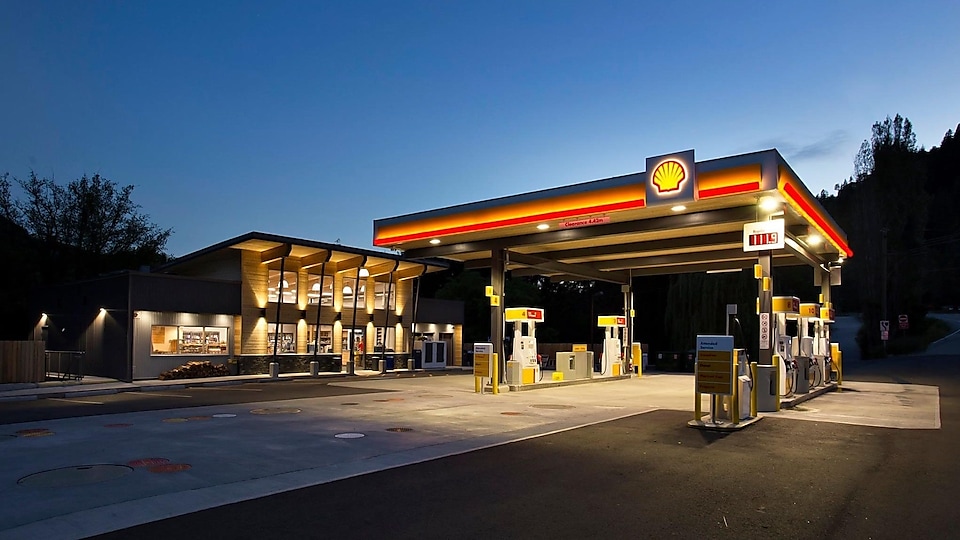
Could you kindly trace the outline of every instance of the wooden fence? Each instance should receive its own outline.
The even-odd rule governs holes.
[[[0,383],[30,383],[43,382],[45,378],[45,343],[41,341],[0,341]]]

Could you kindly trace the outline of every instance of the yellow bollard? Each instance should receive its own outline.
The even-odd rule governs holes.
[[[758,414],[757,405],[757,362],[751,362],[750,365],[752,381],[753,381],[750,399],[750,409],[751,417],[756,418]]]
[[[475,393],[481,393],[482,381],[483,377],[476,377],[475,375]]]
[[[695,414],[694,421],[700,421],[702,414],[701,394],[695,390]]]
[[[637,374],[638,378],[642,378],[642,350],[640,344],[634,342],[632,349],[633,362],[636,367],[637,365]]]
[[[498,353],[493,353],[492,358],[493,365],[492,368],[492,390],[494,395],[499,394],[499,373]]]
[[[779,368],[780,360],[780,356],[775,354],[772,356],[775,376],[776,399],[775,402],[775,411],[780,411],[780,372]]]

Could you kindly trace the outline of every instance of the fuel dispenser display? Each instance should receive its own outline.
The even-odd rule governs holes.
[[[538,359],[536,335],[536,324],[544,322],[544,312],[542,308],[517,307],[504,309],[504,322],[512,322],[514,329],[512,343],[512,352],[506,364],[506,382],[510,385],[534,384],[542,379],[542,373]]]
[[[604,377],[615,377],[621,375],[623,366],[622,362],[624,357],[621,337],[627,326],[627,321],[625,316],[613,315],[605,315],[597,317],[597,326],[605,329],[605,337],[600,360],[601,366],[601,371],[600,375]]]

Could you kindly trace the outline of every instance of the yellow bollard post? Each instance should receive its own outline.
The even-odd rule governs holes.
[[[843,382],[842,369],[842,351],[837,350],[838,355],[838,391],[842,386]]]
[[[480,393],[482,388],[482,377],[479,377],[475,376],[475,393]]]
[[[758,366],[757,362],[752,362],[750,363],[752,386],[750,400],[751,398],[750,409],[751,417],[757,417],[758,413],[757,406],[757,366]]]
[[[499,394],[499,370],[498,353],[493,353],[492,358],[493,365],[492,366],[492,391],[494,395]]]
[[[780,360],[780,356],[775,354],[772,356],[775,376],[776,399],[775,400],[775,411],[779,412],[780,408],[780,372],[779,368]]]
[[[739,413],[740,415],[740,400],[741,398],[739,392],[739,378],[735,377],[733,381],[732,395],[730,400],[732,409],[730,414],[731,420],[734,425],[739,424],[740,420]]]
[[[641,347],[639,343],[634,343],[632,350],[632,360],[634,364],[637,368],[637,374],[638,378],[642,378],[642,351]]]
[[[702,415],[702,411],[701,394],[695,390],[695,412],[694,421],[700,421]]]

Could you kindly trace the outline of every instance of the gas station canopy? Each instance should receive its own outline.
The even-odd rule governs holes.
[[[853,255],[845,235],[775,149],[697,162],[693,150],[646,159],[646,171],[627,175],[376,220],[374,224],[374,245],[402,250],[408,257],[440,257],[464,262],[469,269],[490,266],[493,250],[506,250],[507,267],[515,275],[532,274],[549,276],[554,279],[597,280],[628,284],[632,276],[731,271],[754,267],[758,251],[770,251],[774,266],[805,265],[826,269]]]

